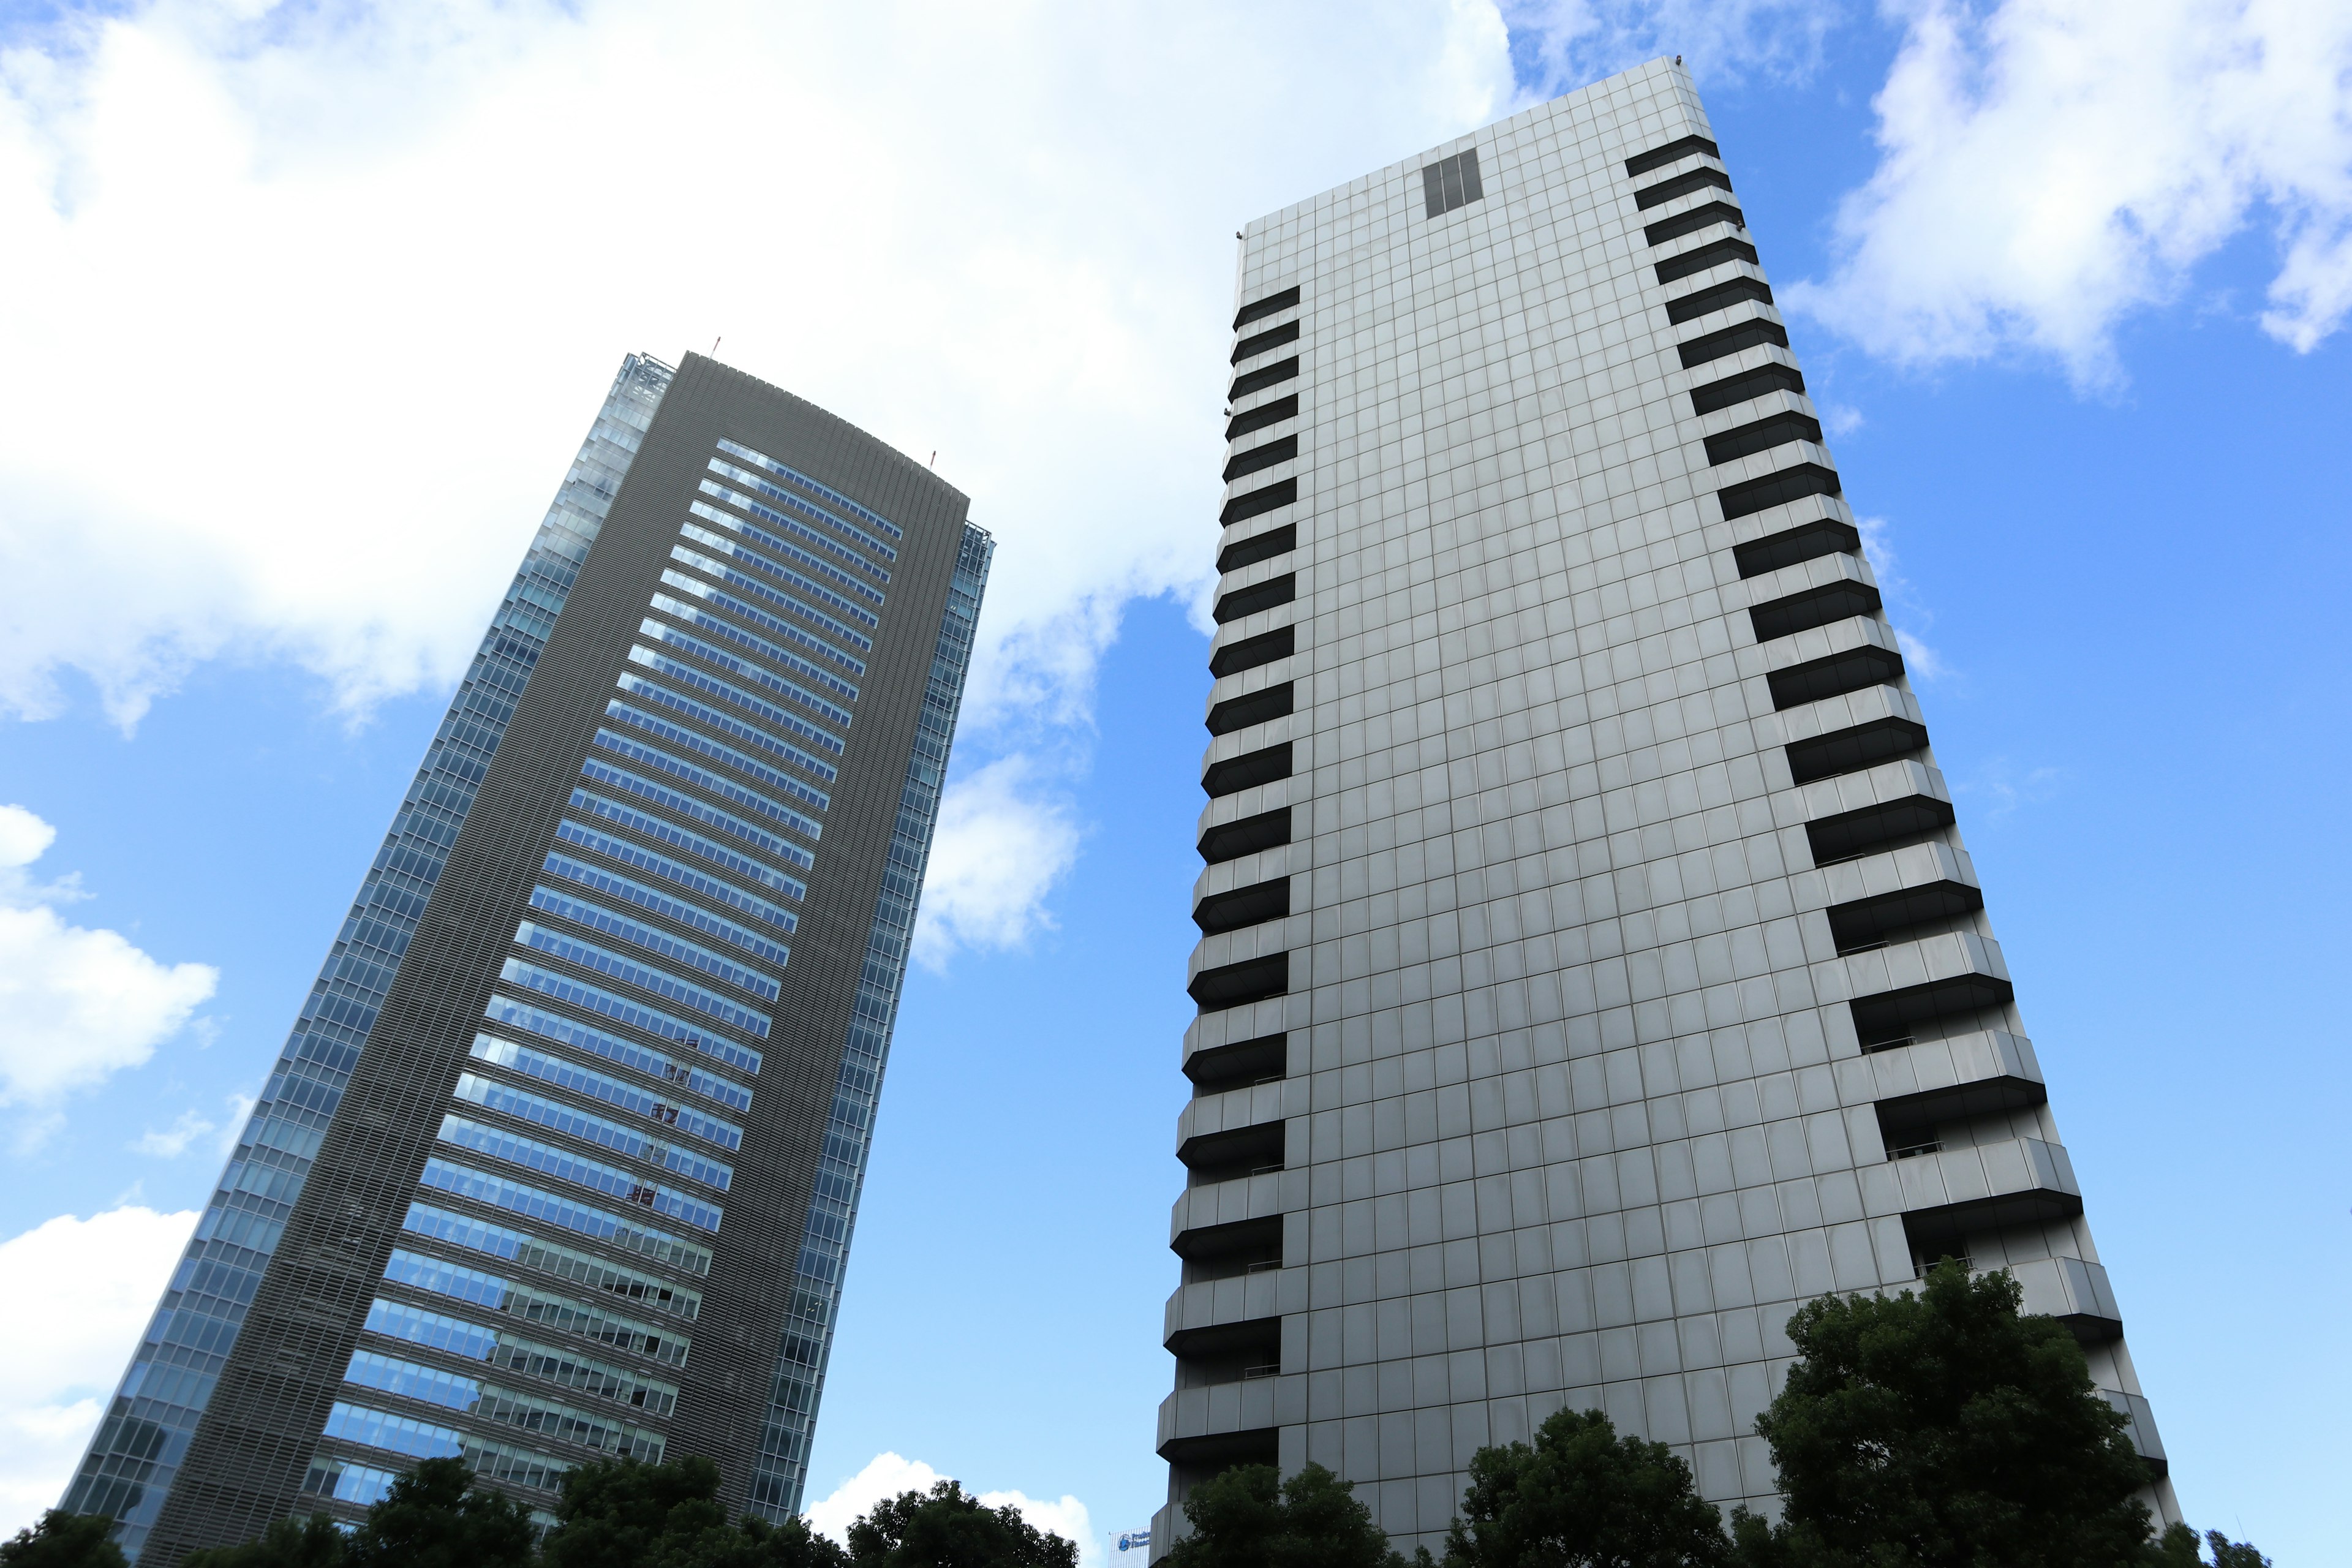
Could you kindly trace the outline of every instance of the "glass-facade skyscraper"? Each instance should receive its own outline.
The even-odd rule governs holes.
[[[937,475],[818,407],[710,360],[689,354],[678,367],[627,358],[439,729],[65,1500],[69,1510],[113,1515],[134,1558],[160,1565],[315,1509],[353,1517],[418,1458],[449,1455],[543,1509],[566,1469],[596,1457],[703,1454],[720,1463],[730,1503],[779,1520],[797,1510],[914,918],[993,544]]]
[[[1200,847],[1180,1156],[1188,1170],[1169,1233],[1182,1270],[1163,1324],[1176,1374],[1157,1428],[1171,1492],[1152,1539],[1164,1552],[1194,1482],[1233,1462],[1320,1463],[1350,1481],[1399,1545],[1442,1547],[1472,1456],[1572,1406],[1680,1451],[1709,1500],[1774,1509],[1774,1473],[1754,1425],[1789,1359],[1788,1313],[1822,1293],[1900,1289],[1942,1255],[2015,1271],[2030,1308],[2067,1321],[2158,1477],[2150,1501],[2175,1518],[2157,1434],[1923,713],[1723,155],[1686,72],[1659,59],[1251,223],[1239,264]]]

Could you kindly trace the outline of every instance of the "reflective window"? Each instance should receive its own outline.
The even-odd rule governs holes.
[[[482,1418],[520,1426],[556,1439],[654,1462],[660,1460],[663,1440],[659,1435],[539,1396],[363,1349],[354,1352],[345,1372],[345,1383],[440,1405]]]
[[[751,809],[811,839],[821,838],[822,827],[815,820],[702,768],[641,742],[600,728],[593,741],[598,747],[656,770],[671,777]]]
[[[728,619],[668,595],[656,593],[649,602],[651,607],[687,622],[818,685],[845,700],[856,700],[857,687],[778,644],[742,629]],[[845,710],[841,721],[845,725],[851,721]]]
[[[716,730],[805,770],[829,783],[837,778],[837,770],[807,753],[721,711],[663,688],[632,671],[625,671],[616,679],[619,689],[627,693]],[[608,707],[608,716],[620,716]]]
[[[764,506],[734,489],[705,480],[699,488],[733,503],[790,534],[887,584],[891,574],[856,551],[770,506]],[[743,486],[759,496],[801,516],[812,518],[856,535],[870,549],[890,554],[888,548],[856,529],[846,529],[841,521],[782,488],[770,484],[756,474],[720,458],[710,458],[707,466],[709,470]]]
[[[860,626],[878,628],[878,617],[871,611],[830,590],[784,563],[721,533],[714,532],[689,521],[681,527],[681,536],[785,584],[835,613],[845,616]],[[750,531],[747,525],[707,503],[694,502],[689,509],[697,515],[733,530]]]
[[[557,852],[551,852],[543,866],[548,873],[593,889],[684,924],[713,939],[722,941],[775,966],[782,967],[789,961],[789,948],[673,898],[659,890],[598,869]]]
[[[805,898],[806,886],[794,879],[751,860],[717,843],[690,833],[620,803],[575,788],[570,801],[571,806],[696,856],[798,901]]]
[[[772,555],[820,576],[852,595],[877,608],[884,605],[887,597],[850,574],[778,535],[732,514],[698,501],[689,504],[690,513],[719,524]],[[737,490],[706,479],[698,487],[705,494],[722,500],[772,525],[790,527],[789,521]]]
[[[502,968],[501,979],[694,1048],[750,1074],[756,1074],[760,1069],[761,1054],[709,1033],[701,1026],[514,957],[508,959]]]
[[[863,676],[866,670],[864,662],[816,637],[794,625],[723,592],[707,583],[671,569],[665,569],[661,582],[667,586],[695,595],[730,616],[807,650],[837,662],[856,675]],[[845,682],[843,695],[854,700],[857,694],[856,688]]]
[[[626,792],[646,802],[729,834],[773,858],[782,860],[804,870],[814,867],[813,854],[761,828],[650,780],[607,764],[592,757],[583,766],[583,775],[592,781]]]
[[[772,1001],[781,994],[778,983],[720,954],[684,942],[625,916],[543,886],[535,887],[530,900],[534,909],[568,919],[603,933],[627,942]]]
[[[437,1158],[427,1159],[421,1184],[562,1226],[698,1275],[708,1274],[711,1254],[674,1236],[511,1180]]]
[[[768,1016],[688,984],[666,972],[530,921],[520,922],[514,940],[520,946],[548,954],[654,993],[719,1019],[754,1036],[765,1037],[771,1026]]]
[[[631,1084],[522,1045],[478,1033],[469,1052],[477,1058],[634,1112],[730,1151],[740,1151],[743,1134],[739,1127],[688,1106],[683,1106]]]
[[[805,707],[845,730],[852,723],[853,714],[835,703],[816,697],[801,686],[653,617],[648,616],[642,621],[639,635],[646,639],[668,645]],[[746,642],[758,643],[747,634],[738,634]]]
[[[629,1202],[714,1233],[720,1227],[723,1211],[719,1206],[668,1186],[646,1183],[630,1172],[589,1160],[572,1152],[454,1115],[444,1115],[437,1135],[443,1142]]]
[[[699,553],[683,545],[673,545],[671,558],[761,600],[804,617],[834,637],[870,654],[873,645],[871,638],[798,599],[758,579],[741,574],[722,562]],[[724,541],[718,542],[730,556],[734,550]]]
[[[367,1467],[323,1451],[313,1457],[301,1487],[302,1491],[367,1508],[383,1500],[398,1475],[394,1471]]]
[[[385,1280],[480,1306],[548,1330],[576,1334],[677,1365],[685,1362],[690,1342],[674,1330],[656,1327],[622,1316],[598,1306],[569,1300],[498,1276],[397,1247],[385,1268]],[[457,1236],[442,1234],[461,1217],[423,1205],[412,1205],[412,1221],[421,1210],[429,1229],[412,1223],[405,1227],[452,1241]],[[697,1304],[699,1298],[646,1276],[633,1276],[667,1295],[673,1292]],[[604,1270],[628,1274],[614,1265],[596,1260]],[[554,1251],[567,1258],[584,1257],[557,1247]]]
[[[848,514],[874,525],[893,539],[904,539],[903,531],[895,524],[846,496],[754,449],[723,437],[718,443],[719,449],[778,477],[785,479]]]
[[[380,1298],[373,1301],[363,1328],[372,1332],[438,1350],[663,1415],[673,1412],[677,1386],[642,1376],[632,1369],[516,1336],[508,1331]]]
[[[729,884],[567,819],[558,825],[557,837],[564,842],[614,859],[672,882],[681,888],[791,933],[795,928],[797,917],[792,912],[754,897]]]
[[[711,458],[707,465],[710,470],[748,486],[757,493],[857,541],[860,545],[888,561],[896,561],[897,552],[874,535],[811,503],[804,499],[772,482],[759,474],[719,458]]]
[[[644,1132],[471,1072],[461,1075],[452,1097],[461,1102],[474,1104],[613,1150],[629,1158],[656,1164],[723,1191],[731,1185],[732,1168],[646,1136]]]
[[[492,1022],[555,1040],[689,1089],[740,1111],[749,1109],[751,1098],[749,1089],[644,1047],[494,993],[484,1014]]]
[[[845,750],[842,739],[745,690],[638,645],[632,647],[628,656],[631,661],[654,670],[673,680],[729,701],[756,715],[769,729],[796,735],[838,756]],[[748,676],[753,673],[723,654],[712,661],[739,667],[732,672]],[[770,678],[760,682],[774,689],[779,678]],[[828,766],[821,775],[831,783],[835,775]],[[681,634],[675,634],[664,641],[684,640]]]

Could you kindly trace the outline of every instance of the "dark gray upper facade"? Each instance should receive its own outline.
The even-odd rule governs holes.
[[[604,1455],[705,1454],[720,1463],[730,1503],[778,1517],[796,1512],[871,1123],[992,543],[966,521],[967,499],[927,469],[810,404],[697,354],[677,368],[629,360],[434,743],[66,1503],[123,1519],[125,1544],[150,1564],[249,1536],[290,1511],[357,1511],[415,1458],[448,1452],[543,1508],[565,1467]]]

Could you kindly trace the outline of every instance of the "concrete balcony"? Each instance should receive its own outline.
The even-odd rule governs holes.
[[[1835,949],[1843,954],[1881,945],[1898,932],[1934,921],[1952,920],[1983,908],[1983,897],[1968,854],[1938,840],[1850,860],[1815,872]]]
[[[1849,1102],[1874,1101],[1888,1148],[1921,1142],[1938,1124],[2030,1108],[2046,1102],[2046,1089],[2030,1040],[2004,1029],[1974,1031],[1880,1051],[1837,1064],[1841,1090]]]
[[[1824,1004],[1848,1000],[1859,1042],[1866,1052],[1910,1043],[1916,1030],[1949,1020],[1969,1018],[2011,1001],[2014,992],[1996,942],[1965,931],[1894,943],[1812,966],[1816,994]]]
[[[2021,1287],[2025,1312],[2048,1315],[2066,1324],[2085,1345],[2103,1343],[2120,1338],[2124,1329],[2105,1269],[2098,1263],[2063,1256],[2009,1266]]]
[[[1780,716],[1791,783],[1801,785],[1839,774],[1859,772],[1926,748],[1928,735],[1916,699],[1899,688],[1880,684],[1788,710]]]
[[[1916,1257],[1930,1261],[1943,1255],[1965,1256],[1968,1233],[2066,1220],[2083,1213],[2082,1196],[2064,1148],[2036,1138],[2015,1138],[1946,1150],[1935,1149],[1889,1162],[1898,1186],[1904,1227]]]
[[[1951,825],[1955,818],[1948,787],[1938,770],[1920,761],[1904,759],[1805,784],[1798,792],[1809,849],[1817,867],[1832,864],[1887,842],[1916,837]]]

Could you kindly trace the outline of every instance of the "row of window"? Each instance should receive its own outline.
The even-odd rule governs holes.
[[[528,921],[520,922],[514,939],[518,946],[553,956],[649,992],[707,1015],[754,1037],[765,1038],[771,1026],[769,1016],[685,982],[665,971]]]
[[[723,437],[718,443],[719,450],[741,458],[775,476],[790,481],[843,512],[875,526],[893,539],[904,539],[903,531],[885,518],[827,486],[754,449]]]
[[[708,470],[749,488],[764,498],[856,536],[870,550],[895,561],[896,552],[861,531],[852,529],[829,514],[753,472],[716,457],[707,462]],[[794,537],[814,544],[887,584],[891,578],[887,571],[831,538],[764,510],[761,514],[788,529]]]
[[[400,1454],[411,1458],[463,1458],[479,1478],[551,1491],[574,1466],[552,1456],[519,1448],[478,1436],[404,1415],[338,1400],[331,1407],[321,1436]],[[322,1493],[329,1489],[316,1465],[305,1483],[308,1490]]]
[[[389,1282],[493,1310],[545,1330],[575,1335],[676,1367],[685,1364],[691,1342],[682,1334],[635,1321],[596,1305],[552,1295],[488,1272],[404,1248],[395,1248],[383,1276]],[[439,1218],[442,1224],[410,1224],[407,1228],[446,1240],[459,1240],[464,1226],[476,1223],[419,1204],[411,1208]]]
[[[830,784],[837,778],[837,769],[772,738],[773,730],[792,733],[839,756],[845,749],[844,741],[741,689],[669,658],[641,645],[633,646],[627,658],[635,663],[702,693],[729,702],[758,718],[770,731],[769,742],[783,756]],[[782,679],[770,676],[761,684]],[[677,637],[660,640],[677,641]]]
[[[378,1297],[373,1303],[363,1328],[373,1333],[540,1379],[598,1397],[666,1416],[673,1411],[678,1388],[620,1364],[513,1335],[509,1331]]]
[[[602,1451],[627,1454],[657,1463],[663,1441],[661,1436],[546,1398],[362,1348],[354,1352],[345,1372],[345,1384],[432,1405]]]
[[[610,910],[541,885],[534,887],[530,900],[533,909],[559,916],[654,952],[773,1002],[781,993],[777,982],[721,954],[678,939]]]
[[[688,832],[616,801],[575,787],[570,802],[572,808],[698,857],[797,902],[805,899],[806,886],[799,880],[755,862],[716,842]]]
[[[856,686],[784,647],[745,630],[730,619],[661,592],[652,596],[650,607],[730,642],[851,702],[859,695]],[[697,596],[728,612],[730,616],[751,620],[754,624],[793,631],[789,624],[711,588]],[[815,639],[793,637],[796,644]],[[850,720],[845,716],[839,721],[846,726]]]
[[[790,948],[657,889],[591,866],[559,852],[550,852],[543,868],[546,872],[667,918],[716,940],[722,941],[776,967],[782,967],[788,960]],[[784,930],[793,930],[797,921],[789,911],[774,910]]]
[[[485,1034],[478,1034],[469,1050],[472,1058],[629,1111],[730,1151],[740,1151],[743,1133],[739,1126],[633,1084],[591,1069],[567,1058],[551,1056],[533,1047]]]
[[[586,1289],[608,1295],[690,1321],[700,1315],[700,1297],[697,1292],[657,1276],[645,1273],[524,1231],[413,1202],[403,1221],[404,1228],[485,1256],[520,1264]],[[488,1304],[499,1309],[524,1311],[493,1298]],[[681,1361],[684,1350],[665,1359]]]
[[[873,646],[870,637],[809,605],[761,579],[745,574],[724,563],[679,544],[672,546],[671,558],[739,591],[748,593],[763,602],[804,617],[832,637],[870,655]],[[708,535],[712,545],[732,560],[739,557],[732,542]],[[845,667],[853,665],[861,675],[864,664],[837,654]],[[771,574],[790,584],[796,581],[795,574],[781,572]],[[707,531],[689,527],[683,531],[690,536],[704,535]],[[821,646],[821,651],[835,653],[829,644]]]
[[[688,507],[689,513],[721,527],[740,538],[716,533],[689,521],[680,529],[683,536],[706,548],[716,550],[803,594],[837,615],[845,615],[861,626],[878,627],[878,616],[803,575],[793,567],[803,560],[813,565],[821,564],[731,514],[698,500]],[[766,546],[767,552],[741,542],[745,538]],[[881,602],[880,595],[870,595],[877,605]]]
[[[637,1130],[471,1072],[461,1074],[452,1099],[494,1110],[520,1121],[551,1130],[725,1191],[730,1186],[733,1172],[729,1165],[653,1138]]]
[[[740,658],[667,623],[647,616],[640,625],[640,637],[684,651],[733,675],[743,678],[803,706],[845,731],[854,716],[837,704],[809,692],[798,683]],[[844,750],[842,739],[817,731],[810,737],[836,755]]]
[[[509,957],[501,967],[501,980],[690,1047],[748,1074],[757,1075],[761,1066],[760,1053],[713,1034],[701,1026],[593,986],[516,957]]]
[[[567,1148],[527,1139],[492,1125],[446,1113],[437,1132],[442,1142],[627,1202],[715,1234],[720,1227],[724,1210],[695,1195],[583,1156]]]
[[[530,1033],[588,1052],[696,1092],[739,1111],[748,1110],[752,1098],[749,1089],[652,1049],[506,996],[494,993],[485,1009],[488,1021]]]
[[[546,1222],[693,1274],[708,1273],[710,1253],[674,1235],[535,1187],[435,1156],[426,1163],[420,1184],[509,1212]]]

